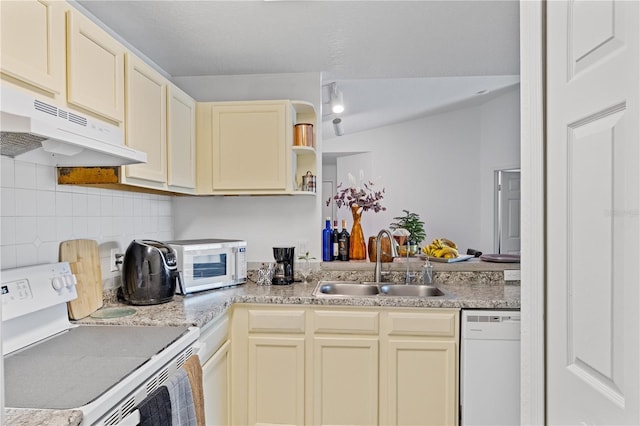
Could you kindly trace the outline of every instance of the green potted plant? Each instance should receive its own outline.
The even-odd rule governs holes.
[[[409,234],[407,238],[407,246],[410,255],[416,254],[419,246],[426,237],[426,233],[424,227],[424,222],[421,220],[419,215],[403,209],[404,216],[394,217],[395,222],[390,223],[390,227],[392,230],[405,229]]]

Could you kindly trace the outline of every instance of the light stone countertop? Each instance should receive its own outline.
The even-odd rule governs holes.
[[[339,296],[316,296],[312,294],[316,286],[316,281],[308,283],[297,282],[291,285],[278,286],[274,285],[260,286],[250,281],[243,285],[193,294],[185,296],[176,295],[173,301],[164,304],[145,306],[135,306],[136,314],[127,317],[110,319],[97,319],[90,317],[75,322],[79,324],[131,325],[161,326],[166,325],[193,325],[201,327],[224,314],[233,303],[304,305],[378,306],[395,307],[504,309],[520,309],[520,286],[512,284],[501,285],[480,283],[468,284],[436,284],[446,295],[437,297],[354,296],[343,297]],[[103,308],[128,305],[110,303]]]
[[[97,319],[90,316],[74,323],[81,325],[98,324],[106,325],[163,326],[193,325],[201,327],[225,314],[234,303],[254,303],[258,304],[360,306],[490,309],[520,309],[520,285],[511,283],[482,282],[484,279],[462,282],[466,276],[441,270],[441,274],[433,277],[449,283],[433,283],[446,294],[438,297],[348,296],[314,296],[313,292],[317,285],[317,281],[306,283],[296,282],[291,285],[279,286],[259,286],[251,280],[242,285],[184,296],[176,295],[173,301],[159,305],[141,306],[134,306],[135,312],[132,316],[110,319]],[[8,426],[63,425],[80,425],[82,420],[82,412],[75,410],[48,410],[14,409],[6,408],[5,419]],[[370,263],[359,272],[352,267],[344,269],[335,264],[331,270],[322,270],[323,279],[360,281],[369,279]],[[112,300],[102,308],[121,307],[132,307]],[[395,278],[401,276],[405,265],[397,270],[394,265],[390,269]],[[434,271],[440,270],[434,266]]]
[[[27,409],[15,409],[7,408],[5,411],[5,419],[6,425],[17,426],[76,426],[81,424],[82,420],[82,412],[77,410],[49,410]]]

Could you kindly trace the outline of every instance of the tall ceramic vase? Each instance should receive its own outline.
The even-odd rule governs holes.
[[[353,219],[353,224],[350,236],[349,259],[352,260],[362,260],[366,259],[367,251],[365,240],[361,224],[362,209],[357,205],[352,205],[351,207]]]

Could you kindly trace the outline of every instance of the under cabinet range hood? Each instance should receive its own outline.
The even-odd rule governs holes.
[[[123,131],[119,127],[76,112],[59,108],[50,102],[41,100],[25,91],[3,84],[0,88],[0,154],[23,161],[56,166],[115,166],[147,162],[147,154],[130,148],[124,145]]]

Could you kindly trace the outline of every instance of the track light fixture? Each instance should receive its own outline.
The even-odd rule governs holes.
[[[341,136],[344,134],[344,130],[342,124],[342,119],[340,118],[336,118],[332,120],[332,121],[334,129],[334,132],[336,136]]]
[[[343,112],[344,110],[343,94],[337,87],[335,82],[331,84],[330,93],[330,100],[331,108],[332,112],[338,114]]]

